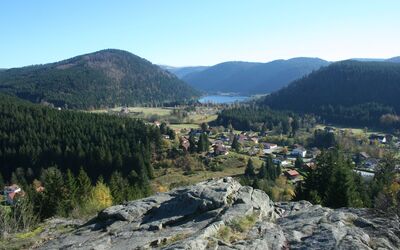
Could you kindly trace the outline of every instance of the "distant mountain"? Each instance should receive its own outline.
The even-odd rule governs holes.
[[[385,60],[388,62],[400,63],[400,56],[396,57],[395,57]]]
[[[158,65],[162,68],[174,74],[179,78],[181,78],[181,79],[187,75],[195,72],[199,72],[204,70],[208,68],[208,66],[198,66],[180,67],[175,67],[164,65]]]
[[[33,102],[40,102],[44,101],[52,103],[57,106],[67,105],[71,108],[89,108],[119,105],[158,104],[169,102],[188,100],[198,96],[199,92],[180,80],[174,75],[166,71],[144,59],[125,51],[112,49],[108,49],[49,64],[10,69],[0,72],[0,92],[5,92]]]
[[[321,67],[329,64],[329,62],[316,58],[294,58],[289,60],[278,60],[267,63],[239,62],[227,62],[215,65],[199,72],[194,72],[183,77],[182,79],[194,87],[209,92],[235,92],[244,94],[267,93],[277,90],[285,86],[292,81],[304,76]]]
[[[396,112],[400,114],[400,64],[387,62],[362,62],[350,60],[335,63],[316,71],[301,79],[295,81],[285,88],[266,97],[261,103],[277,109],[289,110],[307,113],[312,113],[320,115],[331,122],[340,121],[347,123],[364,124],[364,125],[378,123],[381,116],[388,113],[393,114]]]

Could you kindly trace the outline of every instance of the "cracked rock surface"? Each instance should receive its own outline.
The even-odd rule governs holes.
[[[43,249],[146,249],[150,248],[163,249],[400,249],[400,233],[399,218],[375,213],[367,209],[328,209],[305,201],[297,202],[275,203],[262,191],[241,185],[231,177],[202,182],[192,186],[176,189],[166,193],[160,193],[151,197],[107,208],[95,218],[81,226],[76,230],[45,243],[38,248]]]

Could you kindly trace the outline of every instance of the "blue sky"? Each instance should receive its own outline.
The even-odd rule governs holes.
[[[339,60],[356,57],[386,58],[400,55],[400,0],[274,0],[133,0],[129,1],[81,0],[37,0],[33,1],[13,0],[1,0],[0,5],[0,68],[6,68],[57,61],[77,55],[108,48],[124,49],[156,63],[176,66],[193,65],[210,65],[229,60],[258,61],[263,62],[300,56],[319,57],[329,60]]]

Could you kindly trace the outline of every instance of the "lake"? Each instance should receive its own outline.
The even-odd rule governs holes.
[[[230,104],[236,102],[240,102],[245,101],[249,99],[249,97],[245,96],[237,96],[219,95],[208,95],[210,96],[205,96],[199,99],[200,104],[201,103],[205,103],[224,104]]]

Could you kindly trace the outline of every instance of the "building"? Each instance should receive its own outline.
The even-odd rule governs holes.
[[[285,171],[285,173],[286,177],[290,180],[294,180],[298,178],[301,175],[295,170],[289,170]]]
[[[369,139],[371,143],[374,143],[376,141],[383,144],[387,142],[386,136],[385,135],[381,135],[373,134],[371,135],[370,135]]]
[[[229,152],[225,146],[221,144],[218,144],[213,146],[214,151],[214,155],[216,156],[221,155],[225,155],[229,154]]]
[[[277,165],[281,166],[285,166],[290,165],[290,161],[286,159],[282,158],[275,158],[271,160],[273,161],[272,162]]]
[[[277,144],[271,143],[263,143],[264,149],[275,149],[279,146]]]
[[[182,137],[180,141],[180,146],[184,151],[188,151],[190,146],[190,143],[188,139],[184,137]]]
[[[305,148],[301,147],[296,147],[298,148],[293,149],[291,153],[292,157],[293,156],[299,157],[298,156],[305,158],[303,157],[306,157],[307,151]]]
[[[18,185],[14,184],[10,186],[6,186],[4,189],[4,192],[5,200],[7,204],[12,205],[14,204],[15,198],[19,197],[24,196],[24,192],[22,190]]]

